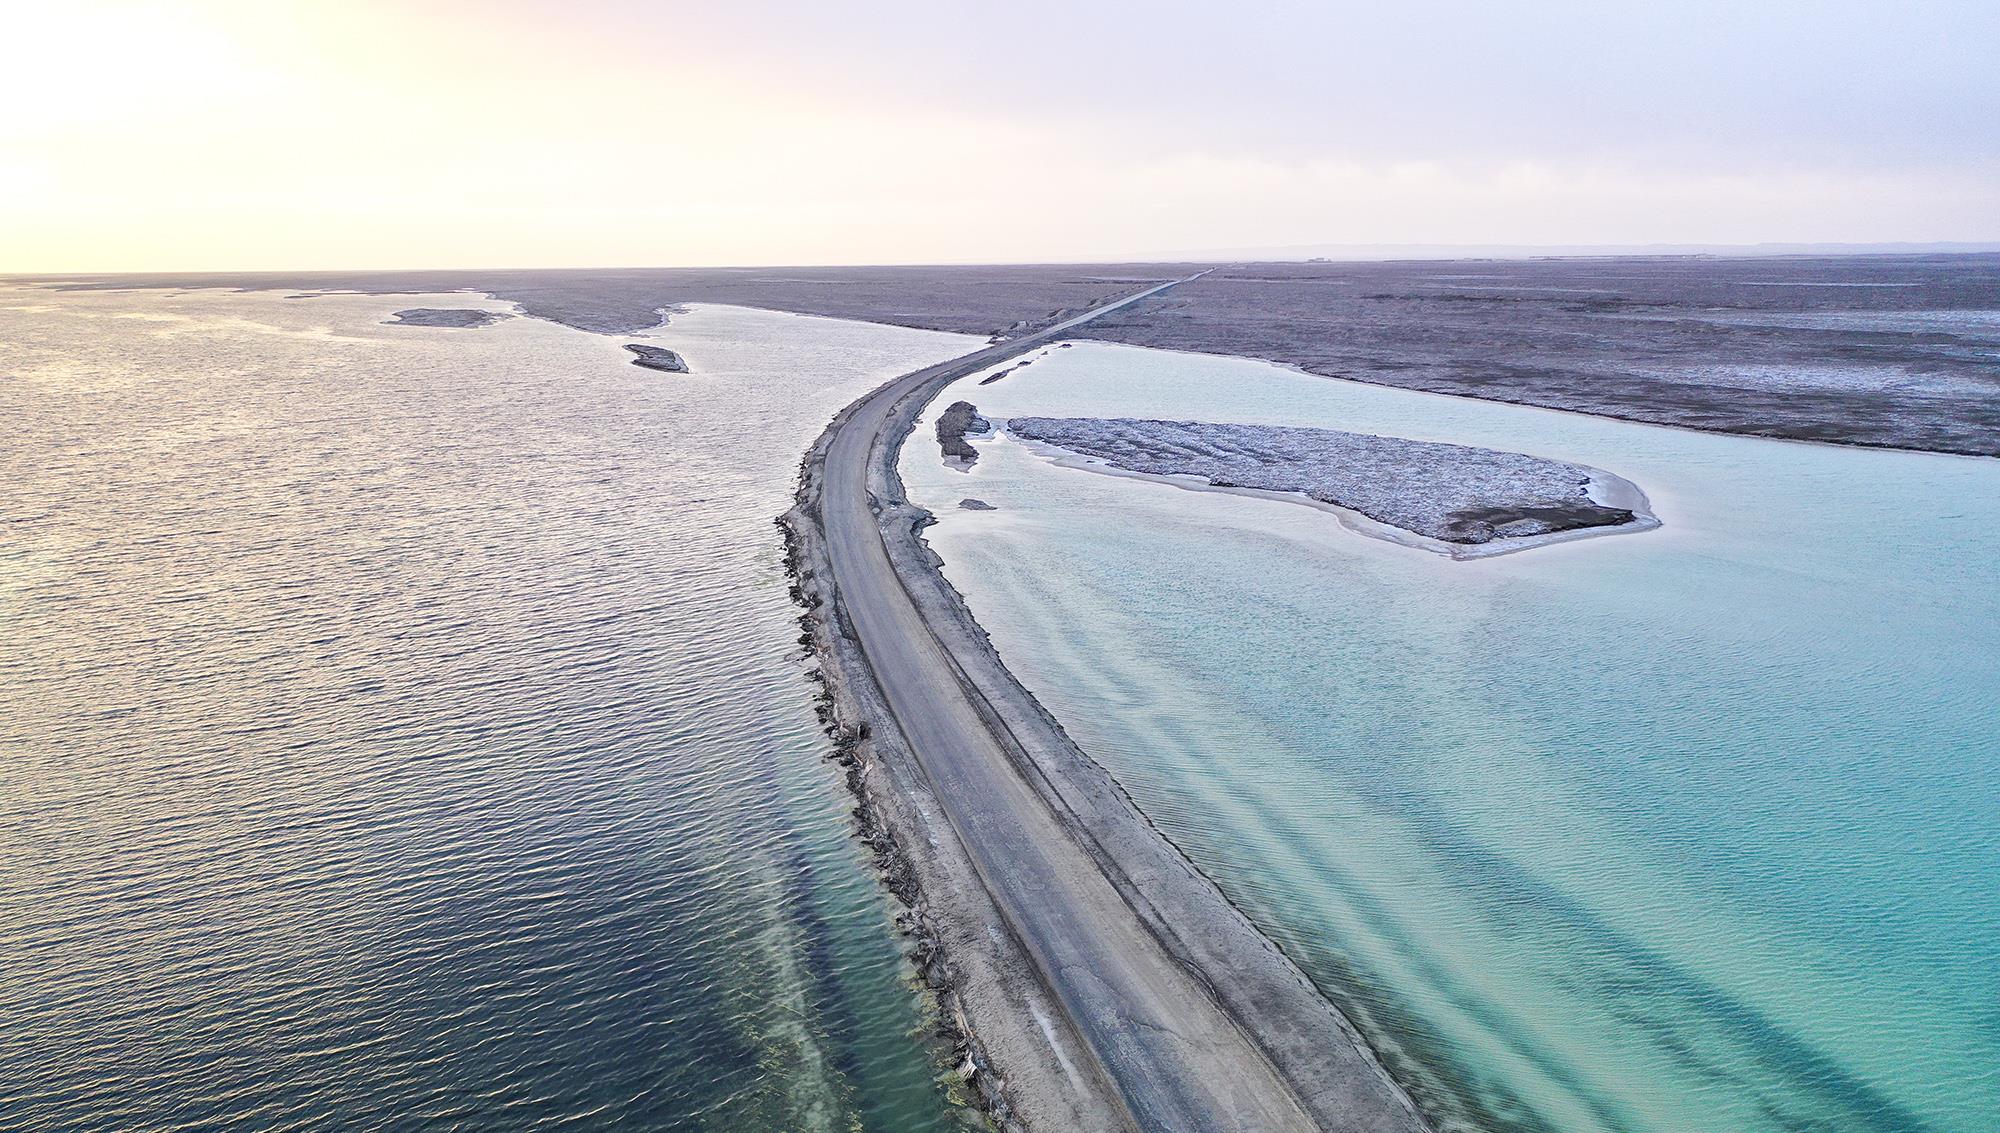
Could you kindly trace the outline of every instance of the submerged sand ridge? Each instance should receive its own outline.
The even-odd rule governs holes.
[[[1008,432],[1022,439],[1054,446],[1129,472],[1160,477],[1199,477],[1216,488],[1298,494],[1447,547],[1435,548],[1467,558],[1461,548],[1492,553],[1528,545],[1562,533],[1643,529],[1657,525],[1635,488],[1615,500],[1592,497],[1594,486],[1626,483],[1599,470],[1564,461],[1485,448],[1308,427],[1111,418],[1018,417],[1005,423]]]

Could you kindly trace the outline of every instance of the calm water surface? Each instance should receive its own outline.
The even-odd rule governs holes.
[[[823,759],[772,520],[787,504],[800,452],[838,408],[881,379],[975,346],[955,336],[718,308],[679,317],[661,340],[688,355],[694,378],[630,367],[618,342],[523,318],[472,331],[381,326],[401,306],[500,306],[471,297],[0,293],[0,974],[0,1128],[27,1130],[537,1129],[936,1130],[950,1124],[884,899],[848,835],[847,797]]]
[[[1412,1092],[1450,1129],[1740,1133],[1808,1131],[1987,1133],[2000,1126],[2000,516],[2000,461],[1841,449],[1692,433],[1307,377],[1257,362],[1078,344],[992,385],[953,389],[991,415],[1118,415],[1319,425],[1513,449],[1596,464],[1650,491],[1666,528],[1465,564],[1359,537],[1315,510],[1056,467],[1009,440],[986,444],[971,474],[943,469],[932,445],[912,446],[903,463],[913,495],[942,517],[928,535],[1010,664],[1151,816],[1356,1017]],[[957,509],[967,495],[998,505],[992,513]]]

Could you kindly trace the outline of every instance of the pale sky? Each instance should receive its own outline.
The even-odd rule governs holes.
[[[774,264],[1069,260],[1302,244],[1606,244],[2000,240],[2000,4],[1987,0],[1540,2],[1159,2],[1130,4],[676,0],[322,0],[0,0],[0,272],[403,267]]]

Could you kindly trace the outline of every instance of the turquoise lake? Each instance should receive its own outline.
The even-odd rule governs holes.
[[[473,331],[383,325],[402,306],[508,307],[479,297],[50,291],[0,288],[0,483],[0,1126],[10,1129],[628,1128],[939,1133],[960,1127],[890,906],[851,832],[849,800],[817,726],[773,518],[788,505],[800,453],[838,409],[883,379],[978,346],[974,338],[706,306],[643,338],[686,354],[692,377],[636,369],[618,340],[519,317]],[[2000,461],[1832,448],[1685,432],[1313,378],[1262,363],[1085,343],[1048,353],[994,385],[953,389],[991,415],[1128,415],[1318,425],[1514,449],[1598,465],[1644,487],[1665,527],[1465,563],[1359,536],[1317,509],[1067,469],[1001,438],[969,474],[942,467],[923,427],[903,460],[912,494],[941,517],[927,534],[1011,666],[1155,821],[1341,1003],[1443,1129],[1581,1133],[1990,1132],[2000,1093]]]
[[[986,387],[969,378],[938,400],[970,399],[987,415],[1118,416],[1314,425],[1503,448],[1579,461],[1626,476],[1647,491],[1665,527],[1464,563],[1366,538],[1308,507],[1059,467],[1008,438],[985,443],[971,472],[943,468],[923,424],[903,461],[912,496],[941,517],[927,536],[1012,668],[1163,829],[1347,1009],[1420,1103],[1447,1129],[1740,1133],[1791,1130],[1988,1132],[2000,1104],[2000,462],[1734,438],[1354,384],[1241,360],[1078,343]],[[965,496],[999,510],[959,510]]]

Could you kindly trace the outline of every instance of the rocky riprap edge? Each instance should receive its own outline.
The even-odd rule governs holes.
[[[978,1127],[1004,1133],[1027,1133],[1006,1088],[969,1024],[959,988],[963,975],[947,953],[947,931],[933,916],[922,887],[920,871],[890,829],[891,812],[912,805],[895,784],[884,757],[900,758],[906,768],[914,761],[899,737],[878,735],[869,727],[868,715],[888,711],[872,681],[854,680],[845,674],[869,672],[834,597],[824,562],[823,531],[818,515],[822,453],[834,430],[832,425],[802,460],[794,507],[776,520],[783,536],[791,599],[801,608],[799,641],[819,662],[806,676],[817,685],[815,714],[833,746],[830,756],[842,769],[846,786],[857,802],[852,811],[856,839],[869,850],[882,883],[901,906],[894,923],[913,942],[908,956],[930,999],[929,1008],[936,1038],[949,1055],[939,1063],[957,1082],[947,1088],[947,1099],[967,1109]]]
[[[930,788],[927,774],[903,737],[848,620],[829,567],[820,510],[825,452],[862,400],[842,409],[802,459],[794,506],[777,521],[783,531],[792,599],[802,608],[800,640],[817,659],[818,713],[854,798],[857,836],[871,851],[886,887],[905,907],[896,922],[914,941],[910,958],[932,999],[937,1035],[950,1048],[951,1100],[972,1107],[958,1111],[1001,1133],[1050,1133],[1131,1128],[1121,1099],[1070,1027],[1064,1007],[1046,987],[1032,959],[983,882],[970,853]],[[914,540],[930,513],[901,501],[885,505],[884,519],[902,540]],[[899,451],[912,430],[915,405],[907,403],[884,441],[889,452]],[[878,730],[869,721],[891,721]]]

